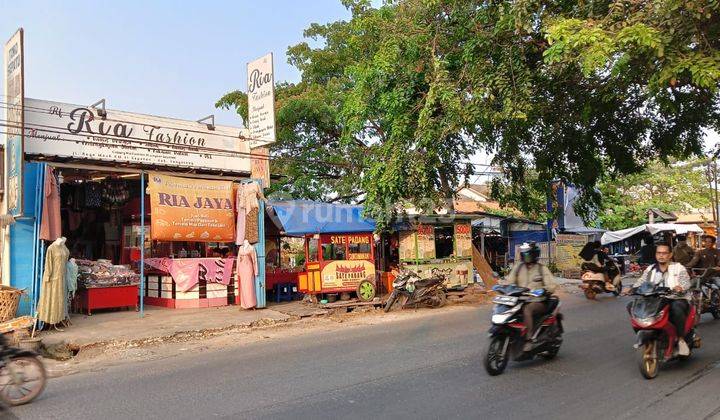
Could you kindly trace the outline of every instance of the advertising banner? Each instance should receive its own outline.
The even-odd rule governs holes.
[[[470,223],[456,223],[454,226],[454,235],[456,247],[456,257],[472,257],[472,231]]]
[[[235,238],[235,222],[233,200],[233,183],[229,181],[214,181],[176,177],[150,172],[148,188],[151,202],[151,234],[153,240],[203,242],[233,242]]]
[[[263,180],[263,187],[268,187],[270,182],[269,157],[269,150],[265,147],[257,147],[276,141],[275,102],[273,57],[271,53],[247,64],[248,100],[248,119],[249,135],[251,139],[252,157],[252,177]]]
[[[31,99],[25,99],[25,154],[49,157],[60,157],[91,161],[104,161],[192,169],[219,170],[232,173],[251,173],[251,166],[249,141],[240,139],[247,133],[239,128],[220,126],[209,127],[201,123],[112,110],[107,110],[104,117],[99,114],[100,110],[86,106]]]
[[[333,261],[323,268],[322,273],[322,289],[331,289],[357,287],[361,281],[366,280],[374,281],[375,277],[375,268],[374,264],[368,261],[360,260],[355,261]]]
[[[4,46],[5,92],[5,103],[7,128],[6,132],[4,172],[4,184],[6,191],[8,214],[17,217],[23,216],[23,189],[24,135],[24,120],[23,116],[24,102],[24,59],[23,30],[21,27]]]
[[[589,239],[587,235],[561,234],[556,235],[556,252],[555,259],[557,268],[562,271],[569,270],[579,270],[583,261],[579,254],[582,249]]]

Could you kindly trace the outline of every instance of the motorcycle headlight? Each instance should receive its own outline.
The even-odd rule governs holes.
[[[654,324],[658,321],[658,317],[652,316],[654,317],[638,318],[637,317],[636,321],[640,326],[644,327],[648,327]]]

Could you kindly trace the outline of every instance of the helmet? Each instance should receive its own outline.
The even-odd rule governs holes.
[[[523,243],[520,248],[520,253],[523,263],[535,263],[539,260],[540,254],[540,248],[533,242],[528,243]]]

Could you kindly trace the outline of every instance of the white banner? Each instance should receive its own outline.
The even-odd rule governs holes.
[[[247,67],[248,81],[248,125],[251,139],[256,140],[263,140],[257,144],[253,144],[251,147],[259,146],[265,143],[276,141],[275,123],[273,57],[271,52],[269,54],[249,63]]]
[[[6,111],[6,124],[4,176],[8,213],[16,217],[23,216],[23,179],[24,157],[23,119],[24,83],[24,58],[23,31],[21,27],[8,41],[4,47],[5,91],[5,102],[4,107]]]
[[[251,171],[251,163],[249,141],[240,139],[248,133],[238,128],[217,125],[212,131],[203,123],[110,110],[104,119],[99,115],[97,109],[79,105],[31,99],[27,98],[25,102],[25,151],[27,155],[53,156],[92,161],[104,161],[150,165],[160,167],[217,170],[235,173]]]

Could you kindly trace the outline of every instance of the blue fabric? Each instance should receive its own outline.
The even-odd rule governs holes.
[[[340,233],[373,232],[376,226],[374,220],[362,218],[362,207],[354,205],[321,203],[310,201],[294,200],[296,201],[269,201],[268,205],[277,216],[282,231],[286,234],[295,236],[320,233]]]

